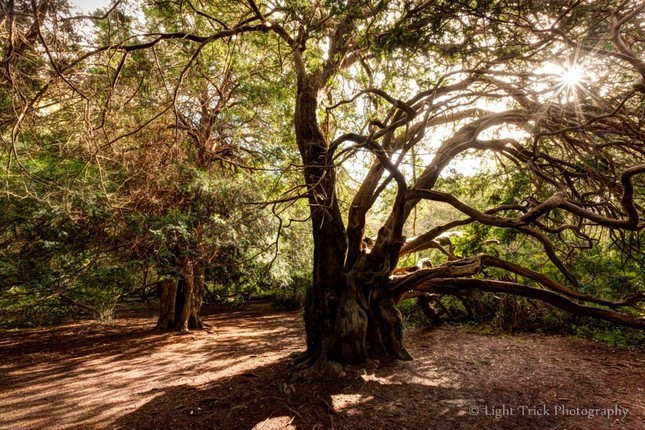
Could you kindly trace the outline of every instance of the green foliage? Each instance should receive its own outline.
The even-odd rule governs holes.
[[[409,329],[426,325],[430,323],[425,315],[421,310],[416,303],[416,299],[406,299],[398,303],[397,307],[401,313],[403,318],[404,327]]]
[[[624,327],[619,327],[602,321],[578,320],[574,320],[571,326],[571,330],[576,336],[618,347],[633,347],[642,348],[645,344],[645,333],[641,330],[632,329]]]
[[[19,327],[34,327],[45,326],[64,323],[81,316],[77,313],[72,314],[73,307],[69,304],[57,297],[42,297],[36,292],[15,288],[0,294],[0,329],[9,329]]]

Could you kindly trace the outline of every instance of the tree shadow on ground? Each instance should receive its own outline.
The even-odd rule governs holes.
[[[430,414],[439,415],[442,401],[459,394],[450,388],[429,387],[418,384],[387,384],[382,381],[392,369],[380,371],[373,375],[351,375],[344,378],[300,381],[292,381],[293,366],[286,359],[277,363],[257,368],[250,371],[201,388],[179,386],[163,392],[139,409],[123,417],[117,424],[118,429],[156,429],[161,427],[203,429],[227,429],[316,428],[323,429],[338,428],[366,429],[405,428],[417,419],[420,410],[425,422]],[[407,398],[414,398],[414,404],[409,403]]]
[[[360,372],[336,379],[293,380],[294,365],[285,360],[201,387],[180,386],[161,392],[151,401],[129,414],[122,417],[116,424],[117,429],[147,429],[170,428],[193,429],[392,429],[462,429],[485,428],[510,429],[595,429],[606,428],[641,429],[642,421],[633,418],[567,416],[554,410],[558,405],[545,404],[546,414],[538,406],[541,401],[534,392],[517,392],[514,387],[502,388],[494,385],[462,386],[446,379],[426,380],[421,376],[413,376],[403,383],[397,375],[402,363],[385,363],[373,375]],[[439,366],[436,370],[440,373],[449,369]]]

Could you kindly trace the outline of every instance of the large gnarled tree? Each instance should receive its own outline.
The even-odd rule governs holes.
[[[402,296],[417,293],[459,294],[473,290],[508,293],[538,299],[580,315],[591,316],[634,327],[645,328],[645,319],[617,310],[641,302],[642,293],[635,293],[617,301],[602,300],[577,291],[578,280],[567,268],[554,242],[564,240],[593,242],[597,230],[637,232],[642,229],[642,188],[635,183],[639,174],[645,173],[642,124],[642,87],[637,80],[642,70],[638,41],[643,39],[635,17],[642,16],[643,5],[617,4],[526,4],[431,2],[376,2],[348,1],[340,13],[312,8],[300,18],[300,31],[292,35],[278,22],[270,27],[291,46],[298,82],[294,126],[304,168],[314,232],[314,283],[306,313],[308,350],[304,358],[326,369],[330,363],[361,364],[371,357],[386,356],[409,359],[402,342],[401,318],[395,304]],[[568,285],[517,264],[487,254],[458,258],[445,249],[449,262],[402,276],[392,276],[401,256],[441,245],[437,240],[442,233],[473,222],[513,230],[538,242]],[[529,173],[532,182],[527,193],[498,206],[479,209],[438,188],[442,171],[463,154],[474,151],[484,160],[494,154],[505,179],[511,181],[516,172]],[[424,200],[452,205],[463,217],[409,240],[403,235],[413,209]],[[347,218],[342,217],[337,194],[337,170],[351,155],[370,153],[375,159],[347,207]],[[389,196],[390,213],[369,247],[365,238],[369,214],[391,184],[396,191]],[[525,283],[486,279],[481,273],[488,267],[500,268],[529,282]],[[327,43],[324,61],[310,61],[316,50],[306,46]],[[416,172],[415,151],[427,153],[425,167]],[[362,121],[341,108],[348,104],[364,114]],[[252,6],[259,20],[265,18],[258,6]],[[642,262],[642,249],[631,249],[635,256]],[[329,117],[336,123],[330,131]],[[326,107],[319,105],[324,95]]]

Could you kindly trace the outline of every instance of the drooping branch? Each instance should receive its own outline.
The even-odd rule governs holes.
[[[399,99],[393,97],[386,92],[378,88],[370,87],[360,91],[349,99],[341,101],[327,108],[329,110],[335,109],[342,105],[354,102],[358,98],[362,95],[367,94],[374,94],[379,96],[389,102],[393,106],[402,110],[411,115],[415,115],[416,111],[410,106],[405,102]]]
[[[589,295],[567,287],[555,281],[543,274],[532,270],[511,262],[489,255],[481,255],[481,262],[483,266],[500,268],[534,281],[540,284],[550,290],[573,299],[615,308],[626,306],[630,306],[640,301],[645,300],[645,297],[641,295],[633,295],[619,301],[611,301]]]
[[[418,190],[431,190],[434,186],[442,170],[459,154],[478,145],[477,136],[488,128],[504,124],[525,123],[531,118],[525,110],[511,110],[511,111],[491,113],[482,116],[461,127],[453,136],[445,141],[438,150],[436,155],[432,161],[425,169],[411,189],[411,193],[408,197],[410,201],[408,205],[408,212],[422,197],[421,196],[411,197]]]
[[[248,24],[226,29],[207,36],[203,36],[191,33],[183,32],[159,33],[148,33],[139,36],[142,37],[153,37],[149,42],[129,44],[125,41],[117,44],[103,46],[82,54],[75,59],[63,65],[56,65],[56,76],[45,82],[37,93],[25,104],[17,115],[13,126],[12,139],[12,147],[15,147],[19,128],[27,112],[41,100],[47,92],[52,84],[58,80],[65,77],[65,73],[82,63],[82,62],[99,54],[110,51],[122,51],[126,53],[134,51],[145,50],[153,47],[163,41],[170,40],[185,40],[200,43],[201,48],[209,43],[219,40],[228,38],[239,34],[259,31],[264,32],[270,31],[272,27],[270,23],[264,22],[256,25]],[[35,31],[38,33],[38,27]]]
[[[558,293],[513,282],[465,278],[437,278],[428,280],[415,288],[415,290],[433,293],[453,295],[475,290],[497,293],[503,293],[521,296],[542,301],[576,315],[600,319],[626,326],[645,330],[645,318],[632,316],[610,309],[589,306],[580,304]]]
[[[645,173],[645,164],[641,164],[627,169],[622,172],[620,176],[620,181],[623,191],[620,203],[622,208],[626,215],[626,219],[617,219],[606,217],[586,209],[570,201],[563,201],[560,206],[563,209],[590,221],[606,227],[630,230],[634,231],[642,229],[644,227],[640,220],[638,210],[634,203],[634,188],[631,177]]]
[[[540,300],[577,315],[594,317],[636,328],[645,328],[645,319],[631,316],[616,310],[621,307],[633,306],[645,300],[645,295],[641,292],[629,294],[619,301],[611,301],[585,294],[567,287],[540,273],[511,262],[489,255],[482,254],[476,256],[450,262],[438,267],[427,269],[421,269],[406,275],[392,277],[387,288],[376,293],[375,298],[409,296],[411,292],[419,292],[456,295],[465,295],[474,290],[505,293],[517,295]],[[496,267],[537,283],[545,288],[533,287],[515,282],[506,282],[488,279],[473,278],[487,267]],[[596,304],[611,308],[607,309],[580,304],[576,301]]]
[[[546,234],[534,229],[525,226],[523,227],[519,227],[518,230],[538,240],[542,245],[545,252],[549,259],[560,271],[574,286],[578,286],[578,281],[556,254],[555,247],[553,243]]]

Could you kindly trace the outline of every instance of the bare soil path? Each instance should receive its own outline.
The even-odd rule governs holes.
[[[258,304],[205,317],[211,329],[184,335],[154,332],[154,317],[125,317],[110,323],[83,322],[54,328],[8,332],[0,338],[0,429],[371,429],[645,429],[645,352],[613,348],[564,337],[525,335],[509,337],[476,335],[458,327],[410,330],[407,334],[407,345],[415,360],[408,363],[382,363],[374,373],[359,371],[340,380],[294,380],[288,356],[301,350],[304,343],[303,324],[299,312],[278,312]]]

